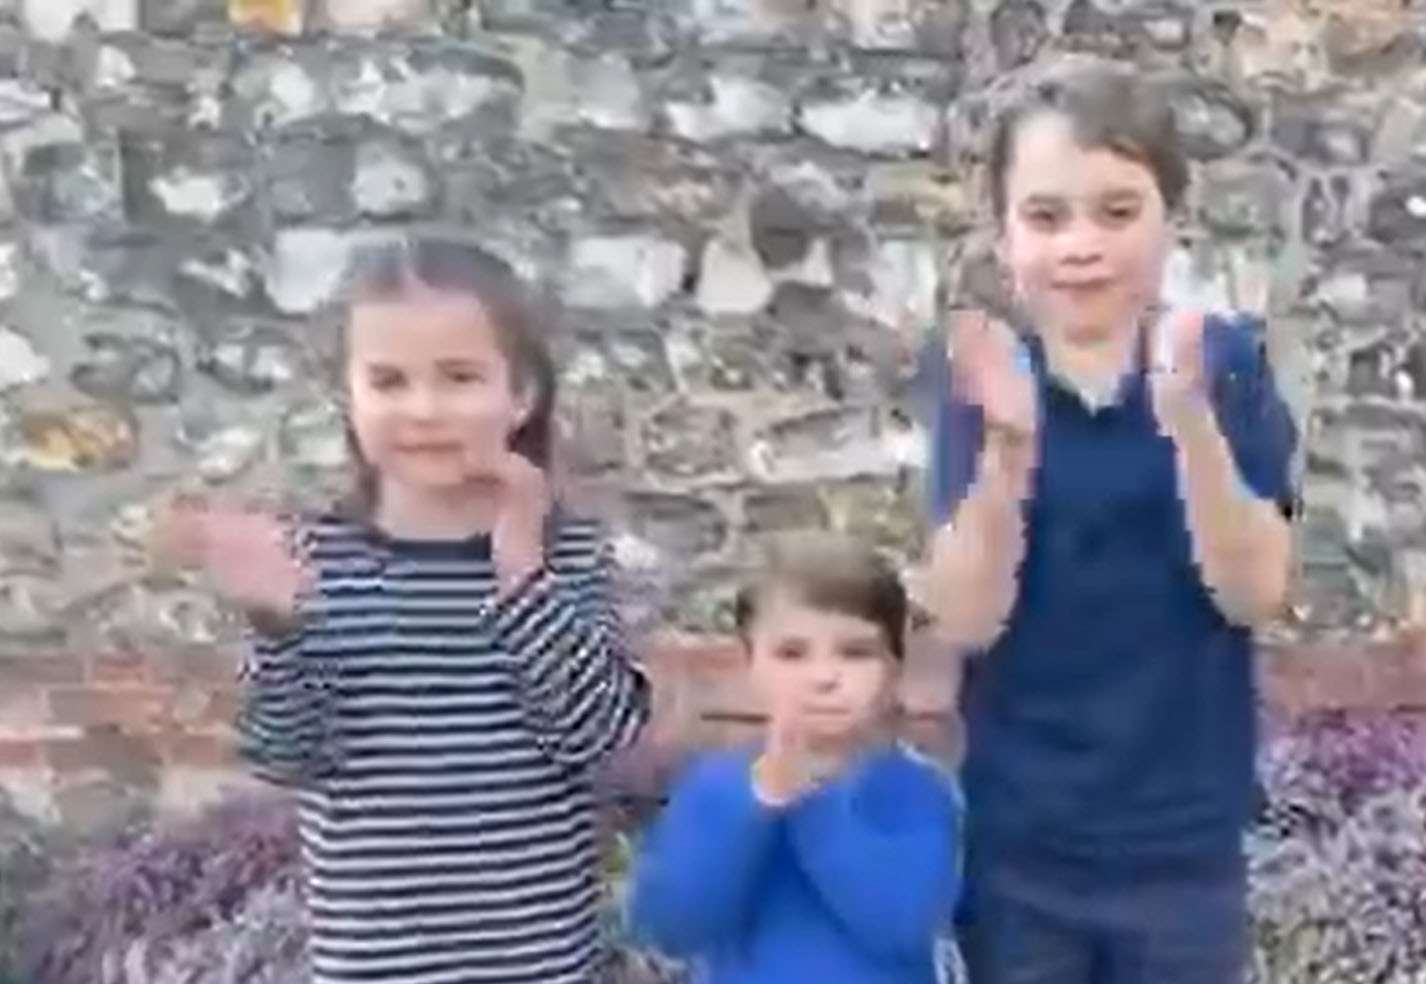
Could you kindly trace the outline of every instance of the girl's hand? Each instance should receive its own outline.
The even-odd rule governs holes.
[[[189,498],[171,504],[156,522],[153,537],[155,555],[177,566],[199,570],[208,577],[221,597],[258,619],[271,623],[288,623],[295,617],[298,597],[311,586],[312,576],[302,559],[294,556],[285,527],[269,514]]]
[[[982,409],[988,446],[1021,477],[1027,476],[1035,461],[1039,411],[1036,381],[1025,349],[1008,326],[991,320],[983,311],[962,311],[952,316],[948,340],[948,353],[954,387],[965,401]]]
[[[1180,310],[1170,312],[1153,327],[1150,380],[1154,410],[1161,429],[1169,435],[1179,432],[1183,425],[1212,410],[1205,389],[1204,348],[1204,317],[1200,311]]]
[[[506,451],[497,470],[499,506],[492,532],[493,558],[501,593],[507,593],[543,566],[545,559],[545,540],[546,522],[552,506],[549,482],[544,471],[516,451]]]

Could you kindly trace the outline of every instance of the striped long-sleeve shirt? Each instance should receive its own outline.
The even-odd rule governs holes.
[[[316,588],[303,603],[299,630],[287,638],[258,638],[253,646],[239,728],[244,754],[262,776],[297,788],[312,930],[313,979],[321,984],[522,984],[593,981],[601,954],[599,929],[598,830],[590,767],[634,738],[648,715],[648,686],[625,650],[611,593],[611,555],[595,523],[569,519],[554,526],[543,570],[499,600],[488,536],[457,542],[395,541],[364,525],[327,518],[301,527],[301,545],[316,575]]]

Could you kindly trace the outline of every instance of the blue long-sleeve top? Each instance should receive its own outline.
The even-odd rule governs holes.
[[[876,749],[842,775],[786,808],[768,807],[752,791],[751,752],[721,752],[700,759],[676,786],[667,807],[650,832],[635,873],[630,915],[636,933],[670,956],[694,959],[707,967],[709,984],[784,984],[793,980],[833,984],[935,984],[935,938],[948,924],[959,890],[960,799],[952,780],[935,767],[895,747]]]

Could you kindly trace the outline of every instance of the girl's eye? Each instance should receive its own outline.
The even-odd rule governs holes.
[[[775,658],[781,661],[796,661],[802,659],[806,653],[805,647],[792,643],[786,643],[778,645],[774,649],[773,654]]]
[[[455,366],[444,369],[443,374],[448,381],[458,384],[469,384],[486,382],[487,374],[483,368],[474,366]]]
[[[879,658],[880,650],[874,646],[869,644],[846,645],[840,650],[843,658],[856,661]]]
[[[398,374],[390,373],[376,373],[369,378],[369,384],[372,389],[381,392],[389,391],[397,388],[404,383],[404,377]]]
[[[1041,208],[1029,210],[1026,214],[1026,220],[1033,227],[1044,229],[1052,228],[1058,223],[1059,213],[1054,210]]]

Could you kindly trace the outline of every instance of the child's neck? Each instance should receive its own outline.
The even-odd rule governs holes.
[[[1124,328],[1108,331],[1047,334],[1044,339],[1045,355],[1050,372],[1066,382],[1087,401],[1097,405],[1111,401],[1121,378],[1132,370],[1135,359],[1139,328],[1136,322]]]
[[[392,483],[384,483],[380,491],[374,522],[386,534],[399,539],[422,540],[456,540],[490,532],[496,521],[496,490],[486,482],[474,481],[464,486],[446,492],[434,493],[419,489],[412,489]]]

